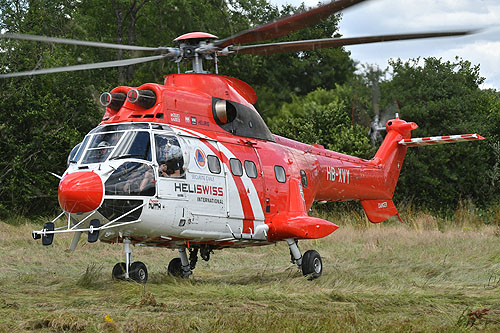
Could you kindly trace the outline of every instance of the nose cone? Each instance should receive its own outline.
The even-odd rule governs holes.
[[[103,184],[101,178],[96,173],[87,171],[83,172],[75,172],[67,175],[60,181],[58,191],[58,198],[61,208],[65,211],[72,213],[80,213],[93,211],[101,204],[103,197]]]

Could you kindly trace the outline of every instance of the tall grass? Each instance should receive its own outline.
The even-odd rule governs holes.
[[[189,332],[312,332],[419,331],[466,332],[473,328],[494,332],[500,331],[500,253],[497,211],[493,210],[487,225],[480,209],[465,201],[452,216],[437,217],[408,203],[399,209],[404,223],[396,219],[378,224],[369,223],[360,210],[314,213],[339,225],[339,229],[324,239],[298,242],[301,250],[316,249],[323,257],[324,271],[322,277],[308,282],[289,260],[288,246],[283,242],[268,247],[216,251],[209,262],[199,261],[193,276],[188,280],[172,278],[165,273],[168,262],[177,255],[176,251],[154,248],[134,248],[134,259],[147,263],[150,279],[146,285],[111,280],[111,269],[116,262],[123,261],[123,246],[100,243],[89,244],[83,238],[74,254],[65,252],[71,242],[71,235],[56,236],[53,246],[45,247],[31,239],[30,230],[41,228],[27,220],[12,225],[0,222],[0,331],[38,330],[42,331]]]

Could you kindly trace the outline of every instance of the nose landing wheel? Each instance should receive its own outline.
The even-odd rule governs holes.
[[[112,270],[112,276],[114,280],[124,280],[126,279],[125,274],[126,276],[126,263],[122,262],[116,264],[115,265]]]
[[[132,251],[130,246],[131,242],[129,238],[124,238],[123,240],[125,256],[126,262],[121,262],[116,264],[113,268],[112,272],[112,276],[114,280],[126,280],[130,279],[136,282],[141,283],[146,283],[148,278],[148,272],[145,264],[139,261],[135,262],[132,262]]]
[[[145,264],[139,261],[132,263],[129,270],[129,275],[131,279],[139,283],[146,283],[148,278],[148,272]]]
[[[129,267],[128,278],[136,282],[141,283],[146,283],[148,278],[148,272],[145,264],[139,261],[132,263]],[[127,275],[126,263],[122,262],[116,264],[113,268],[112,272],[112,276],[114,280],[127,280],[126,273]]]

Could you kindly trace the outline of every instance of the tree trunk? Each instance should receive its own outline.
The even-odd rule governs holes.
[[[137,21],[140,16],[138,14],[140,10],[149,0],[144,0],[138,4],[136,0],[130,0],[129,6],[125,13],[122,5],[121,5],[119,0],[113,0],[117,26],[117,37],[118,43],[123,44],[124,42],[124,28],[128,19],[127,34],[127,45],[135,45],[137,40],[136,29],[136,25]],[[122,84],[132,79],[135,72],[133,65],[132,66],[122,67],[118,67],[119,79],[119,83]],[[123,60],[125,51],[119,50],[117,56],[118,60]],[[126,52],[130,54],[134,52]]]

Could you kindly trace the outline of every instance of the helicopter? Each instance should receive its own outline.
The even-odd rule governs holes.
[[[146,265],[132,257],[132,246],[162,247],[177,250],[180,255],[169,262],[168,273],[177,277],[189,278],[195,268],[199,257],[208,262],[215,250],[269,245],[284,241],[288,244],[292,263],[309,279],[319,278],[324,270],[321,256],[316,250],[300,251],[297,241],[327,237],[339,227],[334,223],[307,214],[314,202],[359,200],[370,222],[378,223],[395,216],[401,219],[392,198],[408,147],[471,141],[485,139],[477,134],[471,134],[418,138],[411,138],[411,131],[418,128],[417,124],[400,119],[398,115],[385,123],[386,136],[373,158],[368,160],[331,151],[318,144],[310,145],[272,134],[254,106],[257,96],[251,86],[241,80],[219,74],[218,57],[242,54],[263,55],[349,45],[423,38],[462,36],[475,32],[470,30],[404,34],[347,38],[331,38],[273,43],[241,45],[271,40],[317,23],[336,13],[365,0],[337,0],[309,10],[240,32],[224,39],[205,32],[190,32],[176,38],[177,47],[147,47],[93,42],[11,33],[0,34],[0,38],[6,38],[159,53],[152,56],[82,65],[0,74],[0,78],[122,66],[164,59],[192,64],[192,70],[182,73],[165,75],[164,84],[146,83],[137,87],[119,86],[101,94],[100,102],[106,108],[101,123],[87,134],[82,141],[72,149],[67,160],[67,170],[59,178],[58,199],[62,212],[40,230],[32,231],[32,237],[46,246],[51,245],[56,234],[74,233],[70,250],[75,251],[82,234],[86,233],[88,242],[122,243],[125,261],[117,263],[112,270],[112,278],[147,283],[148,271]],[[215,75],[203,68],[203,61],[215,61]],[[63,217],[68,223],[56,228],[55,222]]]

